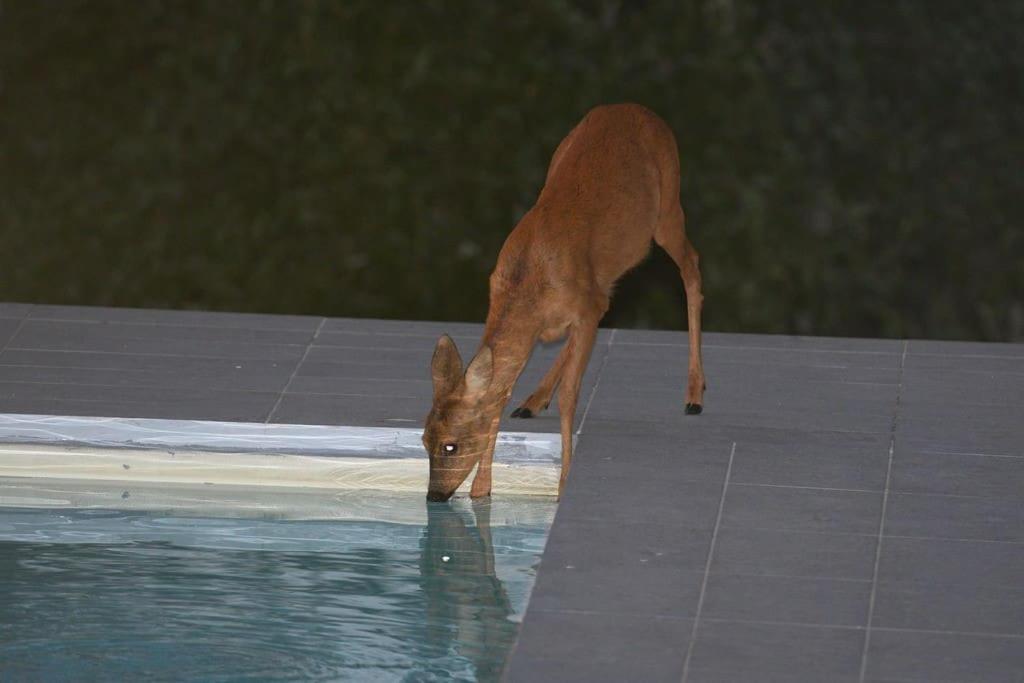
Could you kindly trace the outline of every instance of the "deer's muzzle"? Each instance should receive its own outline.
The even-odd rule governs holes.
[[[433,490],[428,490],[426,498],[430,502],[443,502],[449,500],[454,493],[455,490],[448,492]]]

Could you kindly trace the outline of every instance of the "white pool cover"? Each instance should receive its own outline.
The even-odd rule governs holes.
[[[425,492],[429,466],[418,429],[217,422],[208,421],[0,414],[0,477],[19,477],[237,486],[264,486],[340,490],[377,490]],[[560,442],[558,434],[504,432],[499,435],[494,461],[493,486],[494,493],[545,495],[556,494],[560,461]]]

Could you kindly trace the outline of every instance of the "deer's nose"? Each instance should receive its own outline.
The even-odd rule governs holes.
[[[440,491],[428,491],[427,496],[427,500],[431,502],[443,502],[448,500],[452,496],[454,492],[447,493]]]

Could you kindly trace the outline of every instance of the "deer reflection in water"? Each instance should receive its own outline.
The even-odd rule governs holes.
[[[491,502],[485,499],[472,501],[470,510],[461,509],[448,503],[426,503],[428,522],[421,543],[420,571],[422,588],[426,598],[426,625],[428,645],[437,652],[456,652],[471,662],[478,680],[497,680],[503,664],[500,654],[508,651],[516,636],[518,625],[509,619],[514,611],[504,586],[495,571],[494,551],[490,525]]]

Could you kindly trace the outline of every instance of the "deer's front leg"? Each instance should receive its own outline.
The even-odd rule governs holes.
[[[470,498],[479,498],[491,495],[492,483],[492,468],[493,458],[499,427],[500,420],[496,419],[492,424],[485,452],[481,455],[470,491]]]
[[[573,425],[581,381],[589,359],[597,332],[599,316],[585,324],[573,328],[570,332],[566,350],[566,359],[562,377],[558,403],[560,416],[561,438],[561,470],[559,484],[559,497],[564,489],[571,463],[573,447]]]

